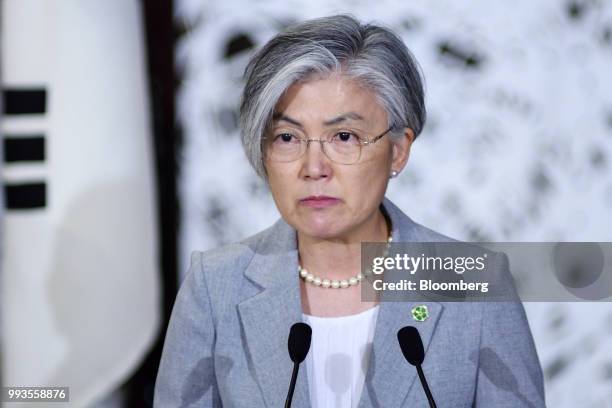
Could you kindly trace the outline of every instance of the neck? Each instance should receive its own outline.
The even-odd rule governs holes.
[[[348,279],[361,271],[361,242],[386,242],[391,232],[390,226],[381,211],[378,210],[371,219],[362,224],[359,228],[336,237],[328,238],[319,238],[305,235],[298,232],[297,237],[300,266],[317,275],[332,280]]]

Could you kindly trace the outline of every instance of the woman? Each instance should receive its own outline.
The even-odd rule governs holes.
[[[414,59],[400,39],[389,30],[373,25],[362,25],[351,16],[341,15],[308,21],[291,27],[271,40],[251,60],[245,72],[246,81],[240,113],[244,149],[255,170],[266,181],[282,218],[270,228],[241,242],[205,252],[193,252],[190,270],[179,292],[168,329],[155,391],[155,404],[160,407],[192,406],[281,407],[285,401],[293,364],[287,352],[287,338],[292,324],[303,320],[313,329],[312,346],[298,378],[292,407],[425,407],[428,403],[415,371],[403,358],[396,336],[401,327],[415,324],[410,311],[415,305],[402,302],[361,302],[360,248],[362,242],[390,242],[448,241],[445,237],[417,224],[385,198],[387,183],[405,167],[412,143],[424,126],[425,116],[422,82]],[[535,407],[544,406],[542,373],[521,303],[427,303],[428,318],[417,325],[427,353],[423,367],[438,407]]]

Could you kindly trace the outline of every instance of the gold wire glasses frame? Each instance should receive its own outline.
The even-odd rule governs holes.
[[[266,157],[272,161],[281,162],[291,162],[299,159],[304,155],[310,142],[320,142],[323,153],[332,161],[341,164],[354,164],[358,162],[361,156],[362,148],[373,144],[379,140],[395,127],[391,126],[381,134],[369,140],[361,137],[350,131],[336,131],[325,139],[309,139],[296,136],[288,132],[282,132],[276,136],[264,137],[267,143],[265,150]],[[329,149],[325,149],[325,144],[329,144]],[[345,139],[348,134],[349,138]]]

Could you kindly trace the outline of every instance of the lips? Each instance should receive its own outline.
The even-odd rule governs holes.
[[[338,204],[341,200],[337,198],[326,196],[309,196],[299,201],[300,205],[313,208],[324,208],[332,206]]]

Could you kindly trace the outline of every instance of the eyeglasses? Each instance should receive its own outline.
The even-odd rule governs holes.
[[[292,162],[302,157],[305,153],[310,142],[319,142],[324,153],[330,160],[339,164],[344,164],[348,165],[357,163],[361,156],[362,148],[373,144],[379,140],[391,130],[395,126],[391,126],[381,134],[370,139],[365,135],[359,135],[354,132],[346,130],[339,131],[335,130],[329,132],[320,139],[309,139],[299,132],[294,130],[290,131],[282,131],[275,135],[265,137],[265,153],[267,158],[272,161],[279,162]],[[327,143],[328,148],[324,147]]]

